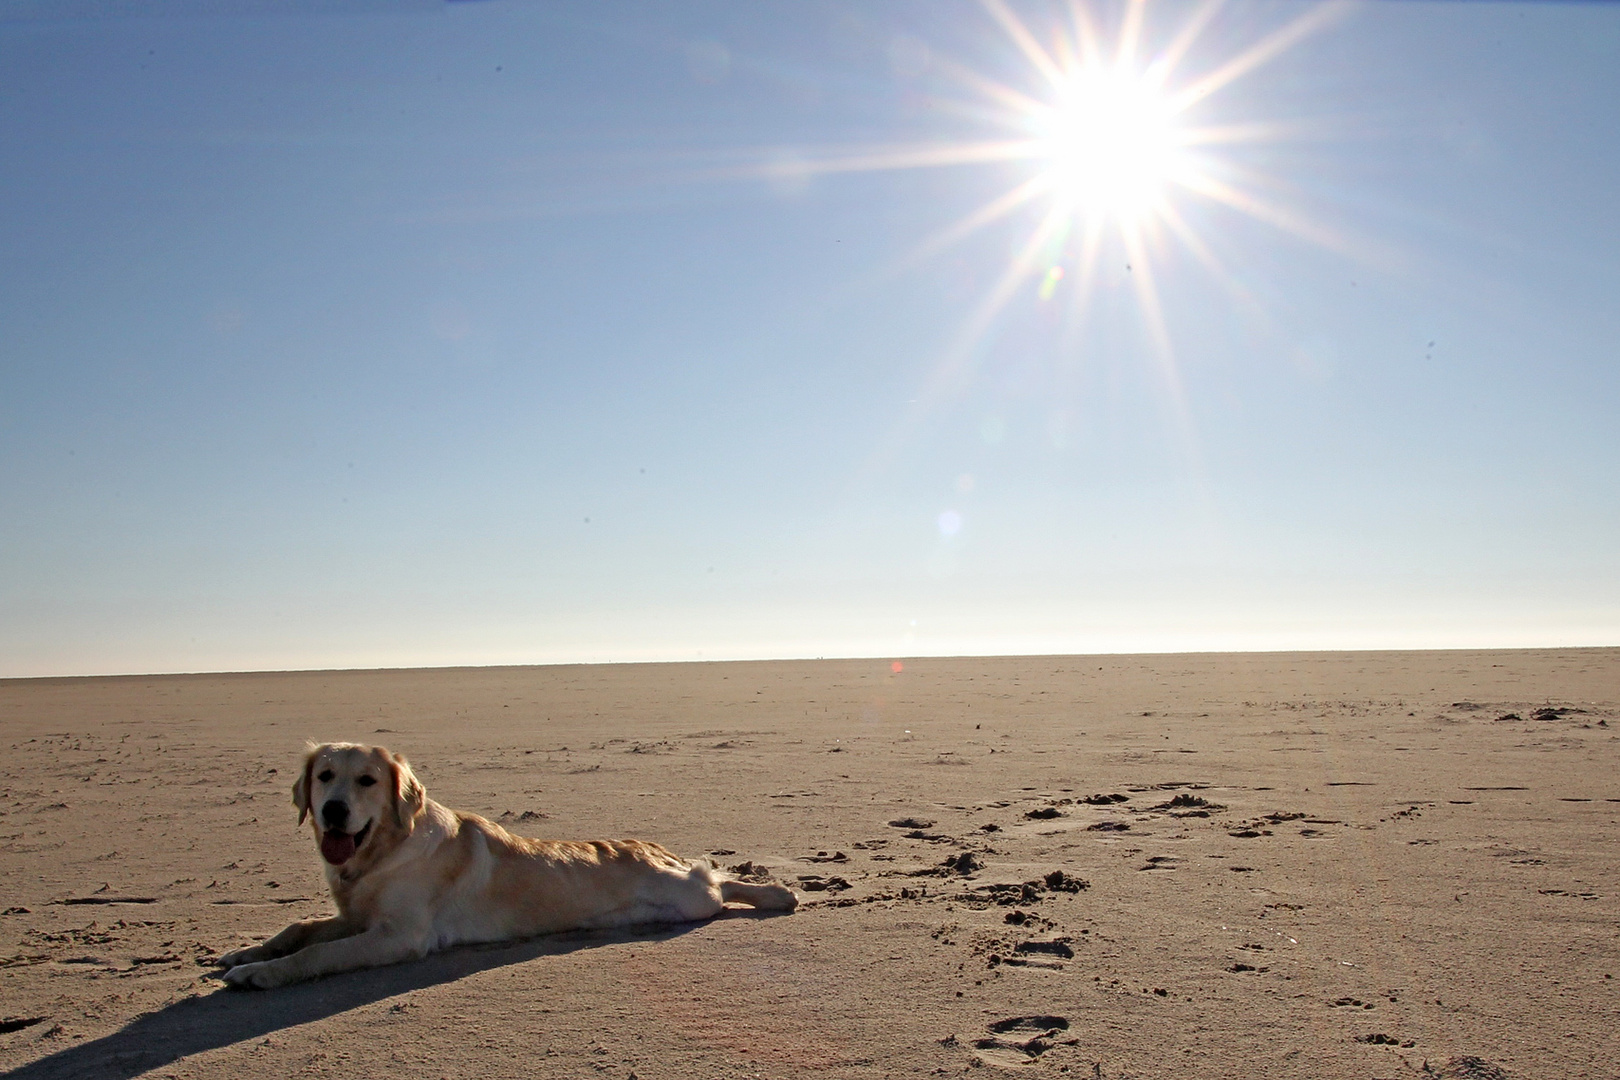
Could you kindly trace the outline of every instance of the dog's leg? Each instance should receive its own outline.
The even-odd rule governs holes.
[[[779,884],[750,884],[736,881],[726,880],[719,883],[723,902],[741,902],[762,910],[793,911],[798,903],[798,897],[789,889]]]
[[[396,928],[375,926],[355,935],[315,943],[290,955],[234,967],[223,975],[225,981],[233,986],[267,989],[338,972],[386,965],[425,956],[431,949],[427,930],[403,932]]]
[[[219,966],[230,968],[289,955],[317,942],[331,941],[358,933],[361,928],[343,915],[313,918],[294,923],[262,944],[228,953],[218,959]]]

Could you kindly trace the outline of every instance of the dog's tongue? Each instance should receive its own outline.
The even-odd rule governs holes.
[[[355,839],[353,835],[333,830],[324,833],[321,842],[321,851],[325,860],[332,865],[342,865],[354,855],[356,848]]]

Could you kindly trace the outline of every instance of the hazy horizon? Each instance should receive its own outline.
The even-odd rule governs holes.
[[[1620,5],[1431,2],[1003,3],[386,3],[312,2],[146,15],[92,2],[38,3],[0,14],[0,244],[0,677],[673,660],[1599,646],[1620,644],[1620,211]]]
[[[524,662],[453,663],[442,664],[220,669],[216,670],[111,671],[0,677],[0,682],[24,682],[35,680],[190,678],[241,676],[394,673],[446,671],[470,671],[542,668],[716,664],[871,663],[895,677],[916,672],[907,665],[917,661],[1030,660],[1071,660],[1231,656],[1236,657],[1366,655],[1387,655],[1557,653],[1612,651],[1620,646],[1478,647],[1302,649],[1241,649],[1235,650],[1171,649],[1128,652],[937,653],[910,655],[887,653],[811,656],[730,656],[657,658],[571,659]]]

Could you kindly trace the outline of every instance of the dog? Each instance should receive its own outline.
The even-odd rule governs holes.
[[[764,911],[792,912],[798,896],[782,885],[730,881],[705,862],[686,861],[658,844],[638,840],[556,841],[517,837],[482,816],[451,810],[430,799],[405,758],[382,747],[333,743],[310,746],[292,793],[301,825],[310,818],[338,915],[298,921],[262,944],[222,955],[223,981],[240,988],[271,988],[334,973],[401,962],[459,944],[497,942],[557,932],[700,921],[714,917],[733,901]]]

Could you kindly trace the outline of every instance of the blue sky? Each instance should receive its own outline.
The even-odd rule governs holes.
[[[1199,173],[1245,193],[1246,205],[1173,185],[1165,198],[1208,257],[1151,218],[1133,249],[1102,211],[1089,279],[1076,227],[1040,194],[946,246],[925,243],[1047,168],[1039,156],[913,168],[855,168],[894,153],[1029,138],[988,84],[1041,100],[1052,91],[993,5],[794,3],[243,4],[222,15],[123,16],[121,5],[36,4],[0,18],[0,655],[0,675],[794,656],[1615,644],[1620,638],[1620,209],[1620,5],[1490,3],[1228,3],[1214,12],[1167,82],[1184,86],[1304,18],[1313,31],[1190,107],[1188,124],[1248,128],[1256,138],[1197,147]],[[1148,2],[1139,53],[1151,60],[1200,12],[1190,4]],[[1047,47],[1070,31],[1062,7],[1009,9]],[[1123,8],[1089,7],[1104,42],[1117,40]]]

